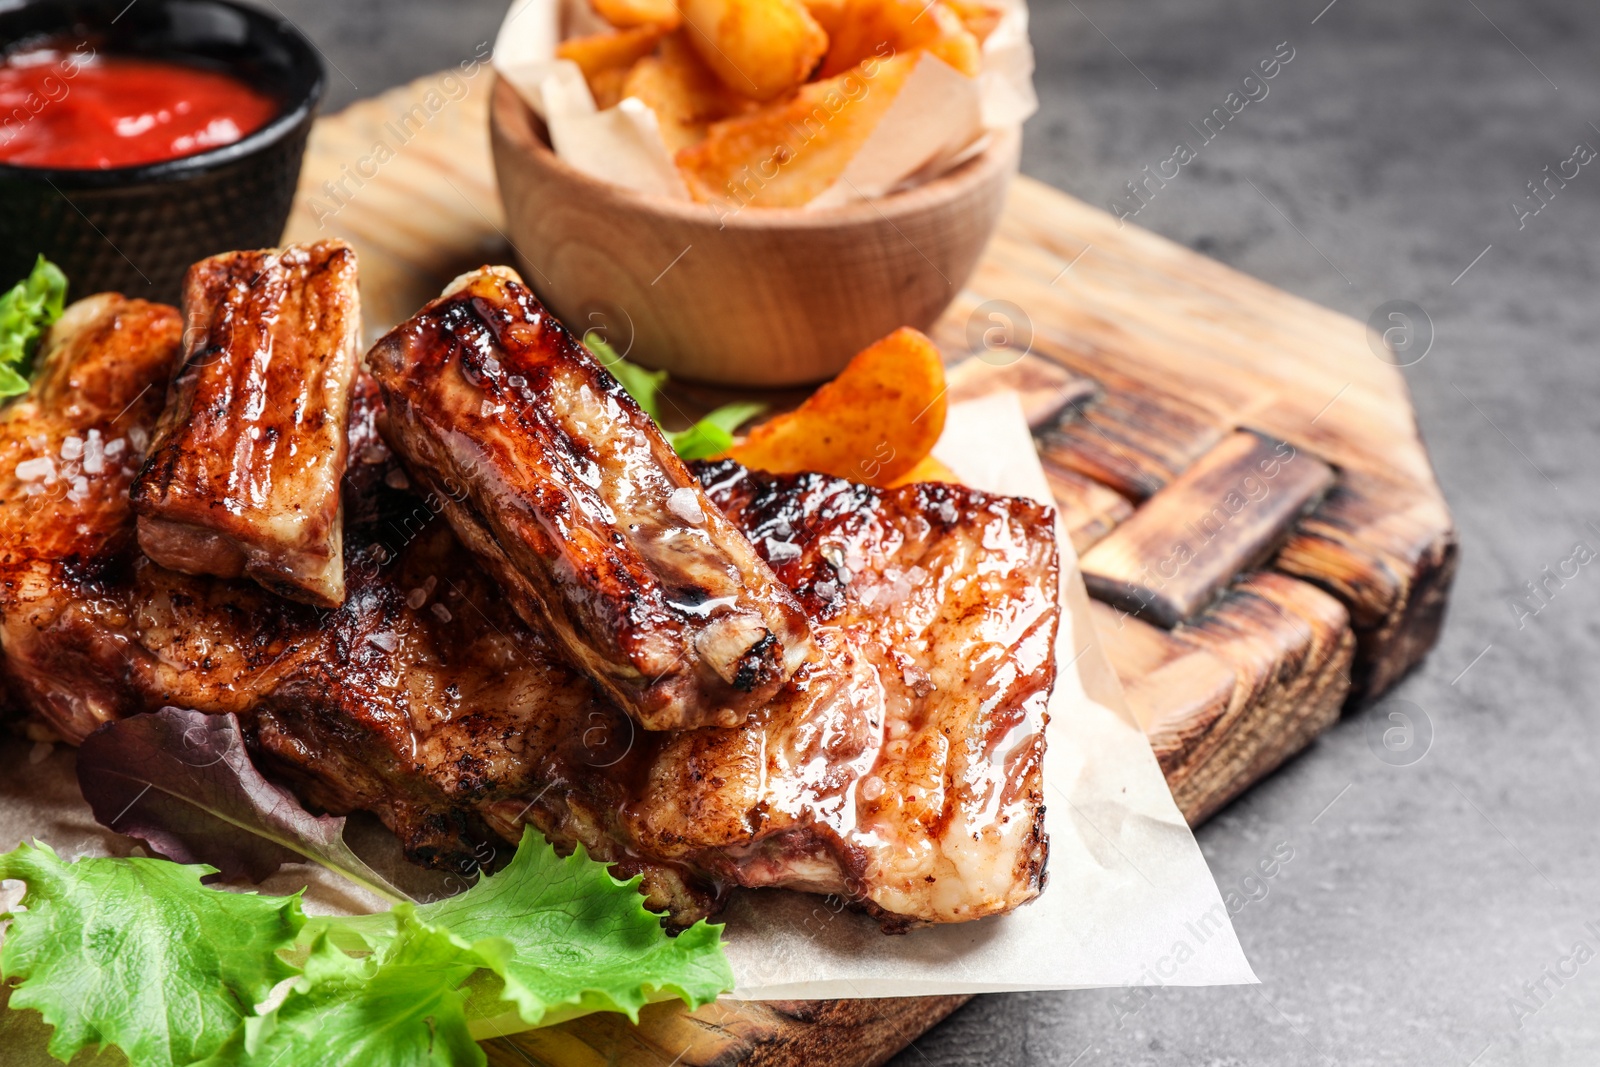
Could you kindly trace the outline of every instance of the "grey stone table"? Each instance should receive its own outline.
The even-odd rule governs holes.
[[[1389,299],[1413,300],[1432,318],[1432,349],[1405,372],[1464,546],[1449,626],[1432,658],[1395,694],[1422,709],[1432,740],[1420,762],[1390,767],[1368,749],[1365,717],[1351,718],[1207,825],[1198,836],[1220,885],[1237,887],[1274,848],[1287,844],[1294,856],[1234,920],[1263,984],[1255,988],[1015,995],[979,998],[901,1055],[895,1065],[1429,1065],[1492,1067],[1600,1064],[1600,928],[1600,732],[1593,694],[1600,690],[1600,468],[1600,163],[1568,163],[1600,147],[1600,4],[1574,0],[1036,0],[1033,15],[1041,110],[1027,128],[1025,171],[1104,207],[1146,166],[1158,163],[1280,42],[1295,50],[1288,67],[1135,221],[1296,293],[1363,319]],[[348,102],[460,59],[493,34],[504,0],[276,0],[334,63],[332,103]]]

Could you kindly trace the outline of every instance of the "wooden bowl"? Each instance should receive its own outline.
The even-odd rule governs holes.
[[[984,152],[933,182],[877,200],[821,210],[750,208],[723,217],[711,206],[641,194],[596,179],[566,164],[552,152],[543,123],[502,79],[495,87],[491,110],[493,155],[512,242],[525,277],[574,333],[596,328],[627,358],[693,380],[743,386],[773,387],[812,383],[831,377],[860,349],[902,325],[928,329],[963,287],[998,222],[1009,181],[1019,167],[1020,133],[997,133]]]

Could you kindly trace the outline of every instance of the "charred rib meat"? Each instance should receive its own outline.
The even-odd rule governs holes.
[[[650,418],[510,273],[486,269],[471,274],[379,342],[367,358],[388,405],[387,437],[413,477],[437,493],[453,529],[503,584],[528,624],[548,628],[566,655],[646,730],[736,725],[768,701],[813,651],[803,611],[740,532],[713,506]]]
[[[496,837],[515,842],[524,823],[534,823],[563,850],[579,843],[626,874],[643,873],[650,902],[684,924],[710,912],[731,886],[780,886],[841,895],[893,927],[994,915],[1032,899],[1042,884],[1045,847],[1040,773],[1057,622],[1055,549],[1049,508],[950,485],[881,490],[819,475],[768,477],[725,462],[697,469],[707,502],[748,538],[809,617],[818,653],[738,728],[646,733],[571,666],[550,631],[526,623],[440,520],[441,497],[417,498],[372,475],[383,468],[381,446],[369,439],[377,399],[359,388],[353,451],[371,460],[345,480],[355,523],[346,551],[349,594],[339,610],[323,613],[276,598],[250,582],[173,573],[138,554],[126,489],[159,406],[147,386],[164,381],[177,347],[178,318],[171,310],[107,297],[76,304],[53,332],[39,383],[0,420],[0,566],[7,693],[75,741],[105,719],[171,704],[240,714],[258,759],[312,803],[337,812],[375,811],[418,861],[470,866]],[[93,431],[131,451],[121,464],[61,464]]]
[[[329,241],[274,250],[227,253],[191,266],[184,283],[185,360],[172,384],[148,462],[133,487],[139,542],[149,557],[173,570],[224,577],[249,576],[280,595],[320,606],[336,606],[344,597],[339,488],[347,460],[346,421],[352,384],[359,362],[360,322],[355,252],[341,241]]]

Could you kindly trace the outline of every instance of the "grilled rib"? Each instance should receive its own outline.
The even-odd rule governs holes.
[[[0,413],[0,639],[6,654],[8,697],[52,721],[68,737],[79,738],[104,721],[133,711],[118,675],[115,642],[76,641],[72,633],[92,610],[93,589],[127,561],[134,547],[132,523],[127,522],[127,490],[140,461],[177,353],[182,324],[176,309],[106,294],[72,304],[53,327],[40,354],[33,388]]]
[[[6,687],[13,701],[41,715],[63,736],[76,742],[103,722],[177,701],[213,711],[245,710],[263,685],[292,665],[318,631],[316,612],[269,594],[254,583],[191,577],[155,565],[139,551],[128,490],[142,464],[163,404],[163,389],[181,355],[182,317],[172,308],[106,294],[72,304],[50,332],[32,390],[0,414],[0,640],[5,652]]]
[[[163,380],[176,348],[176,314],[115,297],[76,304],[53,334],[40,383],[0,419],[0,599],[7,693],[75,741],[103,720],[171,704],[240,714],[258,760],[315,806],[376,812],[418,861],[468,870],[531,821],[564,851],[578,843],[625,875],[643,874],[650,903],[683,925],[714,910],[732,886],[779,886],[837,894],[894,928],[992,915],[1030,900],[1043,884],[1042,781],[1046,702],[1054,679],[1056,561],[1049,508],[940,484],[882,491],[819,475],[768,477],[725,462],[698,468],[708,499],[744,531],[808,614],[822,652],[739,728],[646,733],[570,666],[549,632],[525,623],[439,517],[445,498],[402,491],[370,433],[377,400],[359,389],[351,452],[368,460],[345,480],[354,524],[347,553],[350,593],[341,609],[320,614],[241,581],[172,573],[138,554],[126,494],[132,464],[72,475],[74,491],[37,508],[16,468],[95,428],[140,441],[157,416],[148,385]]]
[[[653,421],[508,271],[486,268],[469,275],[379,342],[367,356],[388,408],[386,435],[413,477],[436,493],[455,532],[503,585],[528,624],[548,628],[566,655],[646,730],[686,729],[711,724],[733,727],[767,702],[813,651],[804,613],[747,541],[708,500]]]
[[[344,597],[339,486],[347,462],[346,421],[352,385],[359,362],[360,321],[354,250],[338,240],[271,250],[227,253],[201,261],[190,268],[184,284],[185,362],[173,382],[148,461],[132,488],[140,543],[148,556],[173,570],[224,577],[249,576],[280,595],[320,606],[337,606]]]
[[[796,681],[763,722],[742,732],[700,731],[676,736],[656,758],[632,825],[635,847],[648,855],[677,859],[743,886],[777,885],[838,895],[879,916],[888,928],[919,922],[958,922],[1007,911],[1035,897],[1042,887],[1046,853],[1042,777],[1047,705],[1056,674],[1058,564],[1052,508],[936,482],[885,491],[823,475],[766,476],[727,462],[699,468],[710,496],[751,539],[803,604],[836,667]]]

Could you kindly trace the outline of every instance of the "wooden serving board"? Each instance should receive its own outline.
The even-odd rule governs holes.
[[[1282,292],[1031,180],[1019,178],[986,258],[933,333],[950,361],[953,396],[1006,387],[1020,390],[1094,602],[1088,611],[1129,704],[1149,737],[1182,811],[1197,825],[1332,725],[1342,710],[1381,695],[1422,658],[1436,640],[1457,561],[1457,535],[1420,440],[1402,376],[1373,353],[1363,324]],[[438,79],[424,79],[320,121],[314,131],[288,240],[339,235],[358,247],[369,336],[405,319],[462,269],[512,259],[495,191],[486,130],[492,75],[482,73],[455,100]],[[668,1003],[647,1009],[640,1024],[600,1014],[489,1044],[493,1063],[648,1067],[775,1064],[838,1067],[880,1064],[967,999],[940,998],[715,1004],[692,1014]]]

